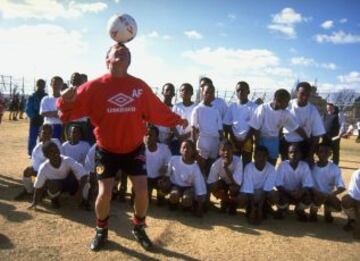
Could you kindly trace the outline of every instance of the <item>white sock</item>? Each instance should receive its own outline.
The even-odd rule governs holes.
[[[89,195],[90,185],[90,183],[88,182],[84,185],[82,193],[83,199],[87,200]]]
[[[27,192],[27,193],[32,194],[34,191],[33,182],[32,184],[32,179],[31,177],[27,177],[23,176],[23,183],[24,187]]]

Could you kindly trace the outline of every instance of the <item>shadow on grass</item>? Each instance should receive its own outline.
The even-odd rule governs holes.
[[[0,249],[10,249],[14,248],[14,246],[9,238],[5,235],[0,233]]]
[[[15,209],[17,208],[13,205],[8,204],[4,202],[0,202],[0,215],[4,216],[8,221],[17,223],[25,221],[31,219],[32,217],[31,215],[25,212],[19,211]]]

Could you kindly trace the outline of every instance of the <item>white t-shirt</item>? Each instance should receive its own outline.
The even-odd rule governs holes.
[[[88,173],[94,173],[95,171],[95,156],[96,144],[94,144],[88,151],[88,152],[85,159],[84,167]]]
[[[58,98],[55,97],[51,95],[50,95],[42,98],[40,105],[40,114],[44,113],[45,112],[58,111],[57,107],[56,106],[56,102]],[[61,120],[58,118],[48,117],[44,117],[44,124],[62,124]]]
[[[227,184],[232,184],[232,181],[228,177],[223,166],[224,162],[223,158],[220,157],[220,158],[215,161],[212,165],[210,171],[207,181],[208,184],[211,184],[221,179]],[[237,156],[233,156],[233,158],[231,164],[227,167],[230,171],[233,178],[237,185],[241,186],[243,179],[243,164],[241,159]]]
[[[62,144],[62,149],[64,157],[65,156],[67,156],[75,160],[81,164],[84,165],[85,163],[85,159],[87,154],[90,149],[90,145],[87,142],[83,141],[79,141],[77,144],[73,145],[71,144],[67,141]]]
[[[202,136],[215,137],[219,137],[219,130],[223,129],[221,117],[218,111],[214,107],[210,107],[205,105],[201,103],[195,107],[192,113],[191,120],[191,126],[193,126],[199,129],[199,135]]]
[[[276,187],[284,187],[285,190],[292,191],[297,190],[303,188],[313,188],[314,184],[311,173],[311,171],[307,163],[303,161],[299,161],[297,168],[295,170],[290,166],[289,160],[285,160],[280,163],[277,169],[276,180]]]
[[[35,171],[38,171],[41,164],[46,161],[47,157],[46,159],[45,157],[42,150],[43,142],[38,142],[36,146],[34,148],[32,152],[31,158],[32,166]],[[60,153],[61,155],[62,153],[62,147],[60,141],[56,138],[52,138],[51,141],[55,143],[59,149]]]
[[[177,130],[180,135],[183,135],[187,133],[191,132],[191,127],[190,123],[191,119],[191,115],[193,110],[196,106],[196,105],[194,102],[193,104],[189,106],[185,106],[182,101],[179,103],[175,104],[172,110],[182,118],[187,120],[189,123],[189,124],[184,130],[181,126],[177,126]]]
[[[245,138],[250,128],[249,123],[250,120],[257,106],[256,104],[251,101],[249,101],[245,104],[240,104],[240,102],[235,102],[230,105],[224,118],[224,124],[229,125],[231,125],[235,136],[237,139],[242,140]]]
[[[217,109],[220,115],[222,120],[223,120],[227,111],[227,107],[228,109],[226,102],[221,98],[215,98],[211,103],[212,106],[216,109]]]
[[[328,194],[332,193],[335,187],[338,188],[340,187],[345,188],[345,186],[342,177],[340,168],[332,162],[328,162],[328,164],[324,167],[319,167],[316,163],[312,169],[312,175],[314,182],[314,188],[319,191],[323,193]]]
[[[349,184],[348,193],[353,199],[360,201],[360,170],[357,170],[352,174],[351,179]]]
[[[323,121],[321,117],[317,108],[313,104],[309,103],[305,106],[302,107],[298,106],[297,100],[295,99],[290,101],[288,109],[293,117],[294,117],[299,126],[303,128],[309,138],[312,136],[320,136],[326,133],[324,126]],[[291,142],[298,142],[304,140],[301,136],[294,131],[290,132],[286,127],[283,130],[285,137],[286,141]]]
[[[43,187],[47,179],[48,180],[59,180],[64,179],[69,175],[70,171],[72,171],[77,179],[78,180],[80,180],[83,176],[87,175],[87,173],[83,166],[74,160],[68,157],[61,155],[61,164],[59,168],[55,168],[51,165],[49,160],[47,160],[40,166],[39,171],[35,180],[34,184],[34,188],[39,188]]]
[[[163,166],[167,166],[169,162],[172,155],[167,145],[159,143],[157,143],[157,150],[153,152],[149,151],[147,147],[145,151],[146,161],[147,176],[151,178],[156,178],[160,176],[159,171]]]
[[[299,126],[293,117],[288,110],[275,110],[271,107],[270,103],[266,103],[258,106],[256,109],[249,122],[250,127],[255,128],[253,129],[259,130],[262,137],[279,137],[279,132],[281,128],[286,127],[290,131],[295,131]]]
[[[203,177],[197,162],[195,162],[192,164],[188,164],[184,163],[181,156],[172,156],[169,163],[168,168],[167,174],[170,178],[171,183],[183,187],[194,187],[196,195],[206,195],[207,191],[205,181]]]
[[[243,185],[242,185],[240,190],[242,193],[246,193],[253,194],[255,190],[260,190],[268,192],[272,191],[275,187],[276,173],[274,166],[267,162],[263,170],[261,170],[261,171],[257,169],[254,162],[251,162],[246,165],[244,172],[244,180]]]

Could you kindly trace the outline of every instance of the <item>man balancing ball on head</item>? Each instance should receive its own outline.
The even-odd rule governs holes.
[[[134,227],[132,232],[134,236],[144,249],[151,250],[152,243],[144,231],[148,202],[147,179],[145,165],[143,138],[146,132],[145,122],[162,126],[175,127],[179,125],[185,128],[188,124],[187,120],[182,119],[159,100],[151,90],[149,86],[141,80],[127,73],[131,58],[129,49],[122,44],[116,43],[107,51],[106,60],[108,73],[77,88],[69,88],[56,103],[61,113],[61,120],[67,122],[87,115],[95,127],[94,132],[96,139],[95,167],[99,188],[98,196],[95,203],[96,223],[96,234],[90,245],[91,250],[96,251],[102,248],[107,239],[108,231],[108,223],[111,197],[116,173],[120,170],[128,174],[133,185],[135,195],[134,214],[133,221]]]

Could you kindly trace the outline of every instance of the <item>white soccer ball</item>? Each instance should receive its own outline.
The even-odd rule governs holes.
[[[132,40],[136,36],[137,32],[137,26],[136,22],[133,17],[127,14],[124,14],[120,15],[115,15],[110,18],[107,25],[107,30],[111,38],[115,41],[119,43],[126,43]]]

